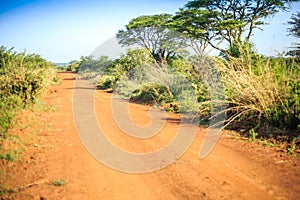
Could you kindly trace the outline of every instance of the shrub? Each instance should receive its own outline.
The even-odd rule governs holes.
[[[13,124],[15,116],[19,110],[31,103],[34,103],[38,96],[44,89],[46,87],[58,80],[56,76],[55,65],[46,61],[38,55],[33,54],[27,55],[24,53],[17,53],[13,51],[13,48],[9,49],[2,46],[0,48],[0,141],[1,159],[6,159],[13,160],[11,150],[7,153],[3,152],[2,149],[4,140],[8,138],[7,131]]]
[[[191,79],[191,77],[187,78],[185,75],[180,73],[170,66],[169,67],[161,66],[158,64],[150,64],[136,67],[129,72],[116,82],[115,92],[124,97],[134,99],[132,100],[150,104],[158,104],[162,106],[169,111],[179,112],[193,114],[197,114],[199,111],[199,105],[197,101],[197,93],[191,82],[187,79]]]
[[[173,96],[167,88],[166,86],[158,84],[153,83],[151,84],[147,84],[143,85],[138,89],[133,92],[132,96],[131,96],[133,100],[149,104],[163,104],[167,103],[172,102],[173,98]]]
[[[300,120],[299,116],[300,112],[300,70],[299,63],[295,62],[293,59],[281,57],[275,58],[266,58],[259,55],[255,55],[244,52],[244,55],[238,58],[232,58],[228,61],[220,60],[217,61],[219,68],[222,72],[223,80],[226,86],[226,91],[228,98],[229,108],[227,109],[228,119],[227,121],[229,125],[234,122],[247,122],[250,127],[256,129],[261,128],[264,126],[273,126],[283,130],[291,131],[299,128]],[[287,137],[293,137],[292,134]]]
[[[106,89],[110,88],[114,89],[118,80],[122,77],[128,75],[130,75],[131,71],[135,69],[137,67],[145,65],[148,65],[155,62],[148,50],[144,49],[135,49],[133,50],[128,50],[126,54],[121,55],[120,58],[116,59],[113,61],[107,61],[106,56],[102,56],[100,59],[99,64],[97,68],[98,69],[93,71],[101,76],[100,77],[100,78],[96,80],[98,87],[102,89]],[[125,74],[128,73],[130,74]]]
[[[66,66],[66,71],[75,72],[77,72],[80,66],[80,62],[79,61],[75,61],[75,59],[73,62],[72,60],[68,66]]]
[[[58,187],[59,186],[64,186],[68,183],[67,180],[59,179],[57,180],[53,181],[49,184],[51,185],[56,186]]]
[[[101,76],[97,83],[97,87],[101,89],[106,89],[113,88],[113,84],[115,83],[115,76],[108,75],[104,75],[102,76]]]

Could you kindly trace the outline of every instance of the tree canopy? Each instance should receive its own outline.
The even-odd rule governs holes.
[[[300,38],[300,12],[297,12],[297,14],[293,14],[290,21],[288,21],[288,24],[293,26],[290,28],[288,28],[289,34],[298,38]],[[288,50],[287,55],[293,56],[297,56],[296,57],[300,58],[300,43],[296,43],[295,46],[295,47],[291,48],[293,49],[289,51]]]
[[[180,19],[182,28],[177,29],[189,34],[194,37],[204,40],[210,44],[214,48],[219,50],[224,53],[233,52],[231,48],[239,48],[236,46],[241,46],[248,45],[254,29],[262,29],[262,26],[266,24],[264,21],[265,18],[273,15],[282,10],[286,10],[288,2],[299,1],[297,0],[232,0],[228,1],[226,0],[192,0],[187,3],[183,9],[176,13],[175,20]],[[224,48],[219,46],[220,41],[224,41],[229,45],[229,49]]]
[[[183,35],[178,32],[172,31],[168,28],[168,23],[171,19],[173,15],[167,14],[161,14],[157,15],[146,15],[135,18],[130,21],[128,25],[126,25],[126,30],[120,30],[117,34],[117,38],[120,44],[124,46],[128,46],[135,45],[143,47],[149,50],[155,60],[161,63],[166,61],[168,61],[184,52],[185,47],[187,46],[186,39]]]
[[[180,11],[176,13],[176,14],[168,24],[169,27],[173,30],[178,31],[188,36],[191,40],[191,45],[190,45],[199,56],[203,55],[205,50],[208,46],[210,40],[211,41],[214,37],[214,35],[210,35],[210,33],[212,33],[209,29],[211,28],[209,24],[215,23],[216,17],[217,12],[211,12],[207,10],[190,10],[180,9]]]
[[[299,0],[203,0],[191,0],[173,16],[169,14],[145,15],[132,19],[126,27],[126,30],[120,30],[117,35],[119,42],[124,46],[136,45],[144,47],[148,49],[157,61],[169,60],[180,54],[187,46],[191,46],[195,51],[199,55],[203,54],[205,49],[210,46],[218,50],[224,55],[228,56],[239,57],[242,49],[252,50],[253,45],[250,40],[255,29],[262,29],[266,24],[265,19],[275,14],[280,11],[284,11],[288,10],[289,3],[294,2],[298,2]],[[297,26],[297,16],[292,16],[294,17],[290,24],[295,25],[290,29],[295,35],[295,31],[300,30]]]
[[[291,35],[295,36],[296,37],[300,38],[300,12],[297,12],[297,14],[293,14],[290,21],[287,23],[290,25],[292,25],[292,27],[288,29]]]

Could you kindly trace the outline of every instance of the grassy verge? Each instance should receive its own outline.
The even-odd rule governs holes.
[[[19,53],[14,52],[12,48],[10,50],[2,46],[0,48],[0,123],[0,160],[15,161],[24,150],[25,146],[22,146],[22,142],[18,136],[13,134],[8,134],[8,130],[14,126],[15,122],[15,116],[23,109],[35,103],[40,95],[44,92],[47,87],[55,83],[58,79],[56,75],[55,66],[42,58],[38,55],[32,54],[27,56],[25,52]]]

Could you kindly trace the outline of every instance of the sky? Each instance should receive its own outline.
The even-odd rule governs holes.
[[[87,0],[0,0],[0,46],[3,45],[9,48],[14,47],[15,51],[19,52],[24,50],[28,53],[35,53],[52,62],[68,62],[72,60],[79,60],[81,56],[88,56],[101,44],[115,35],[119,29],[123,29],[130,20],[141,15],[148,15],[166,13],[174,14],[188,2],[188,0]],[[292,4],[290,12],[279,13],[274,17],[266,20],[270,24],[263,27],[264,31],[256,30],[252,39],[259,53],[266,55],[275,55],[283,51],[287,51],[293,42],[300,42],[295,38],[288,35],[287,28],[289,27],[286,23],[290,19],[292,14],[300,10],[300,2]]]

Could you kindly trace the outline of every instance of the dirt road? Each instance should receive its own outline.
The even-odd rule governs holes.
[[[25,111],[20,115],[18,122],[23,128],[11,130],[19,133],[26,141],[26,150],[20,160],[2,169],[1,185],[15,190],[10,195],[8,190],[2,198],[7,199],[154,199],[255,199],[300,199],[300,158],[292,157],[271,147],[265,147],[242,140],[238,140],[225,132],[211,154],[202,160],[197,156],[205,134],[205,128],[199,128],[195,140],[182,157],[172,164],[158,171],[142,174],[131,174],[114,170],[102,164],[89,154],[80,139],[74,122],[72,110],[72,96],[74,91],[75,75],[71,73],[62,73],[63,84],[53,87],[44,100],[45,104],[38,112]],[[119,147],[132,152],[148,152],[163,147],[171,141],[179,126],[177,122],[178,116],[170,115],[162,132],[158,135],[147,140],[139,140],[122,133],[114,121],[110,108],[112,94],[102,91],[97,91],[95,107],[99,123],[111,141]],[[131,116],[135,123],[142,125],[149,123],[148,111],[150,107],[134,104],[130,104],[130,110]],[[60,186],[56,186],[52,184],[61,180],[68,182]]]

